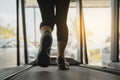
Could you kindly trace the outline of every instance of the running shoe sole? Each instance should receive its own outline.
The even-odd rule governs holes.
[[[52,37],[50,33],[44,33],[42,37],[41,38],[41,45],[38,52],[37,64],[42,67],[48,67],[50,64],[50,53],[48,53],[52,43]]]

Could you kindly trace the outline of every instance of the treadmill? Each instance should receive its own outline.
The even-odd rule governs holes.
[[[21,66],[18,65],[20,65],[19,50],[19,32],[18,35],[17,39],[18,44],[18,48],[17,49],[18,53],[17,58],[17,67],[10,68],[0,69],[0,80],[120,80],[120,70],[115,68],[109,68],[97,66],[92,66],[88,65],[88,63],[87,52],[84,52],[84,55],[82,49],[80,49],[82,53],[80,55],[80,62],[77,61],[71,58],[67,58],[67,59],[70,64],[70,69],[68,70],[58,70],[57,65],[56,67],[55,60],[57,58],[51,57],[51,65],[49,67],[45,68],[38,66],[33,66],[32,63],[28,64],[27,55],[27,46],[26,36],[25,21],[24,4],[24,0],[21,1],[22,5],[22,13],[24,30],[23,30],[24,32],[25,44],[25,65]],[[80,11],[81,22],[79,23],[83,24],[84,21],[82,15],[83,17],[82,8]],[[79,4],[79,7],[83,8],[82,7],[82,0],[77,0]],[[80,34],[82,36],[83,34],[84,38],[83,40],[86,40],[84,31],[82,32],[84,33]],[[84,43],[84,50],[86,50],[86,43]],[[19,22],[19,18],[17,15],[17,22]],[[19,30],[19,26],[17,23],[17,30]],[[82,28],[84,30],[84,26],[79,27]],[[82,47],[83,48],[83,45],[79,45]],[[18,0],[17,1],[17,6],[18,4]],[[17,12],[18,14],[18,9]],[[84,57],[82,56],[85,55]],[[75,0],[71,0],[73,1]]]

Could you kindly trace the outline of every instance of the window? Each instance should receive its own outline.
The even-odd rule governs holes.
[[[16,65],[17,60],[16,57],[17,52],[16,51],[16,46],[10,41],[8,40],[16,38],[16,0],[1,0],[0,3],[0,68],[13,67],[17,66]]]
[[[98,0],[100,1],[94,0],[90,1],[86,0],[83,0],[84,12],[84,19],[86,31],[87,41],[88,56],[89,60],[89,64],[94,65],[103,65],[101,64],[105,65],[104,64],[104,60],[105,62],[107,63],[105,59],[110,58],[110,55],[109,57],[110,52],[110,48],[109,50],[111,43],[111,16],[111,11],[110,0]],[[106,47],[108,44],[109,46],[106,49]],[[105,53],[109,53],[108,55]]]

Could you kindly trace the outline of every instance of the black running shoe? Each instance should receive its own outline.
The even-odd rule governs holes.
[[[69,64],[65,58],[59,57],[57,60],[58,69],[61,70],[68,70],[69,68]]]
[[[50,33],[50,32],[47,31],[43,33],[41,39],[40,43],[41,43],[38,53],[37,60],[36,61],[36,65],[38,65],[42,67],[48,67],[50,64],[50,50],[52,42],[52,37]]]

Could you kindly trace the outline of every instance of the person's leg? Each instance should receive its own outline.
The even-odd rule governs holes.
[[[56,20],[57,30],[57,34],[58,48],[58,54],[59,52],[58,57],[64,57],[64,52],[68,39],[68,29],[66,21],[67,21],[67,17],[69,5],[70,0],[56,0]]]
[[[66,21],[67,21],[67,17],[68,11],[70,0],[56,0],[56,18],[57,32],[57,37],[58,51],[58,59],[61,58],[65,59],[64,58],[64,52],[67,44],[68,38],[68,29]]]
[[[40,25],[41,32],[44,32],[42,31],[43,29],[41,28],[44,28],[44,31],[46,29],[50,31],[54,29],[53,28],[55,23],[54,8],[54,0],[37,0],[38,2],[38,4],[40,9],[42,20],[41,24]]]
[[[43,67],[48,67],[50,64],[50,58],[49,53],[50,55],[50,50],[52,42],[52,37],[51,32],[52,34],[53,27],[55,23],[54,12],[54,0],[37,0],[40,8],[42,19],[42,21],[40,25],[40,30],[42,35],[41,38],[40,43],[40,47],[38,53],[37,59],[36,60],[37,64]]]

